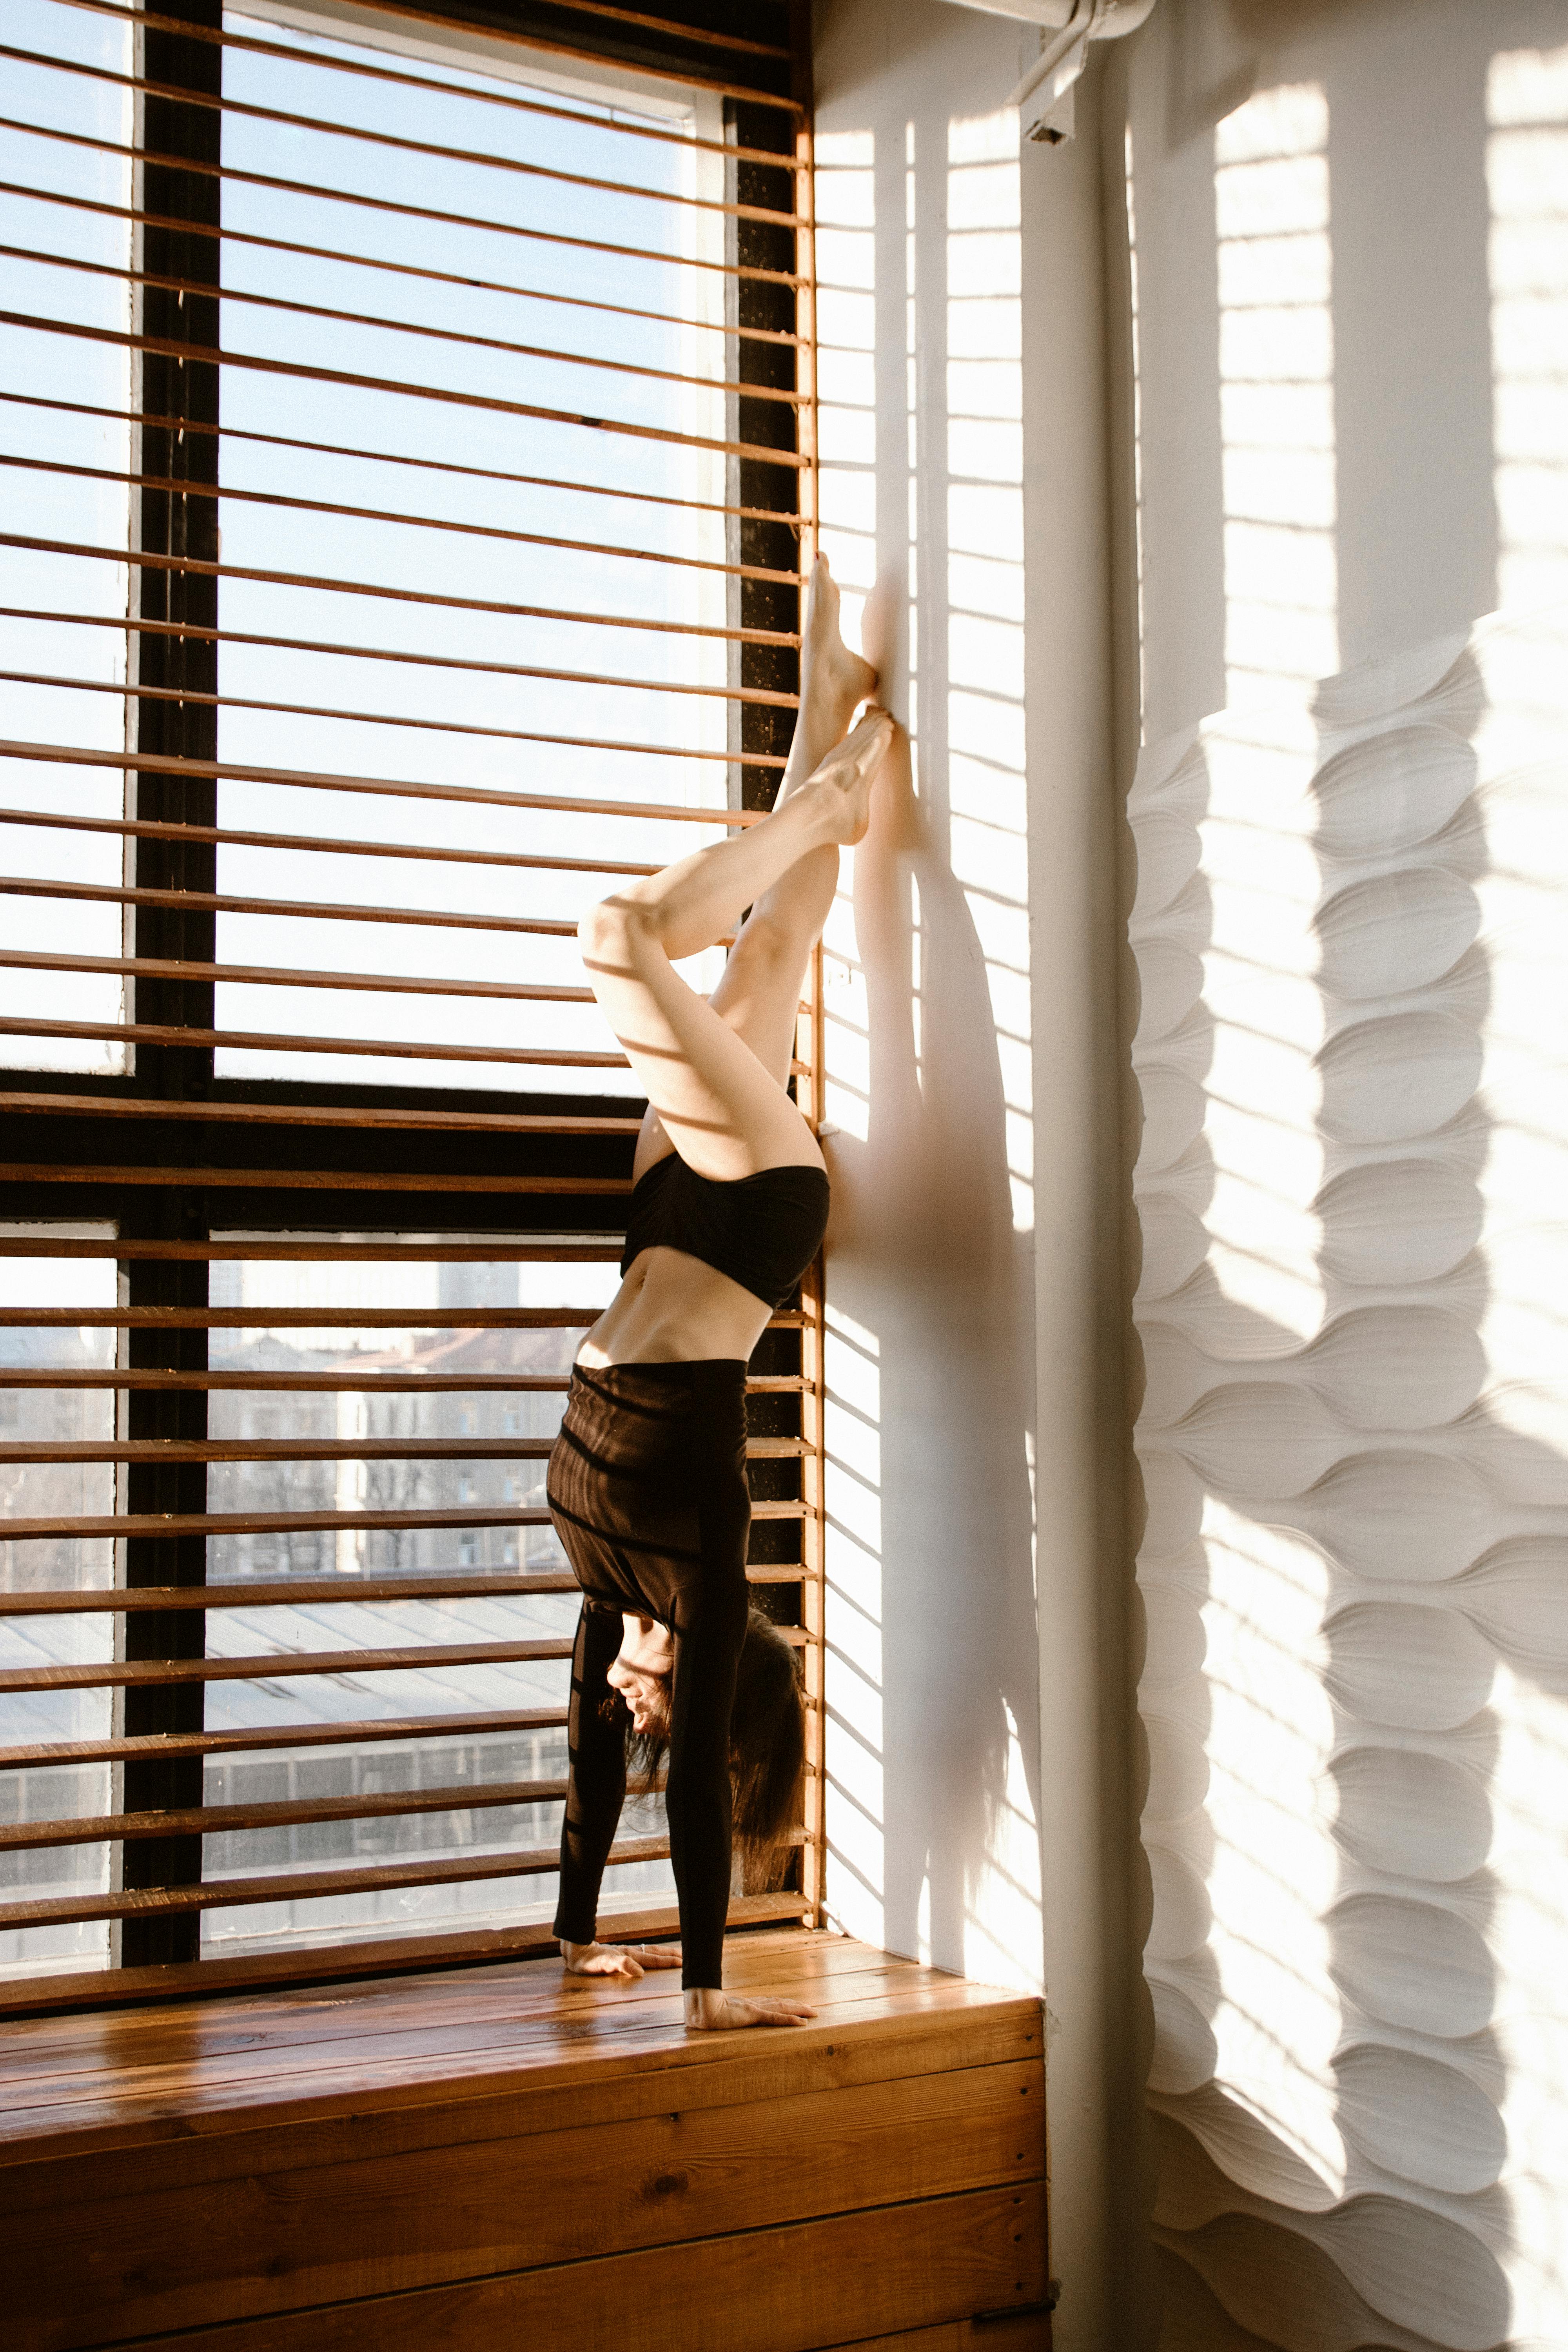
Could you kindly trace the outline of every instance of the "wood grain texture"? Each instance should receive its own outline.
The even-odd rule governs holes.
[[[289,1950],[112,1970],[79,1970],[8,1980],[0,1986],[0,2016],[103,2011],[159,2001],[231,1999],[237,1989],[319,1984],[443,1969],[487,1966],[501,1961],[556,1957],[556,1939],[535,1924],[524,1927],[473,1929],[427,1936],[383,1937],[302,1955]],[[679,1917],[673,1905],[601,1914],[601,1940],[636,1942],[675,1935]],[[799,1916],[799,1898],[788,1895],[732,1896],[729,1912],[730,1929]],[[482,1718],[458,1718],[468,1728],[500,1729],[565,1727],[564,1711],[542,1710]],[[388,1737],[402,1737],[411,1727],[407,1719],[389,1727]],[[367,1727],[327,1727],[350,1737]],[[282,1731],[268,1743],[286,1746],[294,1735]],[[237,1746],[258,1744],[244,1735],[233,1735]],[[205,1735],[208,1742],[222,1743],[226,1735]],[[416,1729],[429,1719],[414,1718]]]
[[[1039,2002],[976,1988],[841,1939],[784,1929],[729,1939],[725,1976],[732,1989],[793,1990],[817,2009],[816,2022],[791,2034],[686,2034],[679,1993],[657,1975],[632,1986],[563,1978],[558,1959],[68,2020],[43,2018],[16,2024],[0,2043],[0,2158],[6,2210],[45,2210],[82,2187],[89,2158],[97,2195],[279,2165],[336,2162],[365,2153],[578,2126],[679,2107],[742,2102],[965,2066],[1038,2061],[1042,2048]]]
[[[669,2352],[671,2315],[678,2312],[682,2352],[811,2352],[909,2317],[921,2326],[1039,2299],[1044,2287],[1045,2240],[1040,2200],[1022,2188],[979,2190],[773,2229],[533,2270],[205,2330],[203,2352],[360,2352],[368,2342],[388,2352],[487,2352],[500,2342],[614,2344],[623,2352]],[[151,2348],[177,2340],[162,2334],[141,2340]]]
[[[500,2339],[772,2352],[927,2337],[927,2352],[970,2343],[973,2315],[1020,2312],[981,2329],[990,2346],[1037,2343],[1046,2284],[1044,2042],[1039,2002],[973,1986],[841,1937],[789,1927],[731,1937],[725,1976],[734,1990],[791,1993],[813,2004],[816,2022],[793,2033],[689,2034],[668,1976],[626,1984],[568,1978],[552,1959],[16,2022],[0,2043],[0,2239],[7,2247],[8,2347],[32,2352],[190,2340],[232,2352],[490,2346]]]
[[[7,2263],[13,2311],[26,2315],[21,2342],[42,2352],[531,2268],[992,2186],[1038,2188],[1044,2163],[1044,2097],[1038,2067],[1027,2063],[976,2069],[591,2126],[216,2181],[72,2206],[72,2234],[25,2233]]]
[[[1051,2352],[1051,2315],[1043,2306],[1013,2313],[983,2315],[980,2318],[956,2320],[935,2326],[858,2339],[841,2352]]]

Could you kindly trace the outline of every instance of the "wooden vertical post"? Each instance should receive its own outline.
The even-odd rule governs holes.
[[[817,465],[817,390],[814,152],[813,133],[809,120],[797,131],[795,145],[796,231],[796,331],[800,338],[797,352],[796,390],[802,396],[797,426],[799,453],[805,461],[799,477],[801,571],[808,574],[818,551],[819,505]]]
[[[138,547],[176,559],[176,568],[133,569],[129,672],[133,682],[189,692],[194,699],[145,698],[132,704],[136,748],[210,763],[216,756],[217,647],[208,635],[167,635],[137,622],[184,623],[207,632],[217,625],[217,583],[210,572],[178,569],[183,557],[210,566],[217,558],[218,368],[210,359],[181,356],[181,344],[214,351],[219,342],[219,253],[220,182],[212,173],[137,160],[138,205],[154,218],[139,230],[140,261],[149,276],[211,286],[199,295],[149,283],[136,289],[138,328],[163,347],[139,355],[138,415],[136,470],[160,481],[192,481],[196,494],[154,487],[141,490],[134,526]],[[220,161],[221,115],[209,104],[189,105],[166,91],[187,89],[209,100],[221,92],[222,47],[168,28],[176,16],[205,31],[222,28],[222,0],[171,0],[158,25],[138,27],[140,68],[153,85],[137,105],[138,150],[215,165]],[[209,965],[216,953],[215,916],[203,901],[217,886],[213,845],[167,835],[133,838],[128,845],[128,885],[201,895],[189,908],[172,898],[136,906],[131,917],[132,952],[142,957]],[[203,1801],[202,1757],[141,1753],[121,1766],[121,1809],[186,1815]],[[126,797],[128,816],[210,827],[217,821],[216,784],[208,773],[132,771]],[[121,1507],[132,1515],[200,1515],[206,1507],[204,1463],[136,1461],[121,1473]],[[201,1682],[134,1684],[117,1697],[117,1729],[124,1736],[200,1733],[205,1717]],[[116,1849],[115,1887],[160,1890],[200,1881],[203,1841],[190,1832],[125,1842]],[[206,1398],[200,1390],[135,1389],[120,1400],[121,1434],[132,1439],[203,1440],[207,1433]],[[211,1030],[216,999],[211,980],[139,975],[128,984],[128,1017],[174,1029]],[[199,1914],[149,1912],[116,1925],[113,1957],[123,1967],[195,1960],[200,1947]],[[125,1582],[167,1588],[205,1583],[206,1538],[199,1535],[136,1535],[123,1544]],[[174,1186],[129,1200],[118,1222],[124,1238],[190,1244],[207,1238],[205,1195]],[[198,1610],[131,1612],[120,1622],[119,1643],[127,1661],[191,1660],[205,1651],[205,1620]],[[205,1263],[135,1257],[121,1265],[121,1297],[132,1307],[205,1308],[209,1295]],[[136,1048],[136,1089],[176,1103],[211,1096],[211,1046],[146,1043]],[[207,1363],[205,1329],[143,1328],[126,1333],[127,1362],[137,1370],[201,1372]]]

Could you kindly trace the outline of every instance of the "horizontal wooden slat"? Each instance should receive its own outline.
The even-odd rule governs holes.
[[[191,1391],[333,1391],[356,1393],[521,1392],[563,1392],[569,1384],[568,1375],[471,1374],[380,1371],[308,1373],[283,1371],[238,1372],[224,1370],[178,1371],[135,1370],[17,1370],[0,1367],[0,1389],[127,1390],[171,1389]]]
[[[184,915],[269,915],[288,922],[394,922],[415,931],[510,931],[543,939],[568,939],[577,929],[574,922],[542,922],[516,915],[458,915],[421,906],[344,906],[329,898],[241,898],[208,889],[138,889],[128,882],[70,882],[63,877],[38,880],[31,875],[0,875],[0,898],[53,898],[92,906],[170,906]],[[133,838],[144,828],[126,821],[58,821],[42,816],[16,816],[8,811],[0,823],[47,826],[61,833],[119,833]]]
[[[256,505],[300,513],[339,517],[546,549],[794,586],[804,585],[804,574],[794,571],[678,554],[662,551],[525,531],[506,526],[305,498],[280,492],[255,490],[73,463],[61,459],[0,454],[0,467],[68,478],[100,481],[180,496],[222,499],[226,505]],[[29,257],[16,249],[0,245],[0,257]],[[189,280],[190,290],[210,294],[210,289]],[[496,729],[479,731],[506,734],[510,730]]]
[[[555,1442],[551,1436],[484,1438],[458,1435],[448,1439],[427,1435],[405,1439],[345,1438],[72,1440],[0,1440],[0,1463],[328,1461],[514,1461],[547,1459]],[[796,1437],[756,1437],[749,1439],[746,1449],[749,1459],[797,1458],[811,1449]]]
[[[183,1588],[153,1586],[19,1590],[0,1592],[0,1617],[184,1611],[216,1612],[225,1610],[342,1603],[349,1604],[426,1599],[448,1600],[574,1593],[580,1589],[570,1570],[555,1573],[435,1573],[375,1576],[345,1573],[324,1577],[242,1580]]]
[[[258,1876],[208,1881],[191,1885],[0,1903],[0,1929],[195,1912],[277,1901],[289,1902],[418,1886],[462,1884],[554,1872],[559,1866],[559,1849],[518,1849],[502,1855],[475,1855],[454,1862],[415,1862],[332,1870],[301,1870]],[[609,1864],[666,1859],[668,1853],[668,1839],[647,1838],[624,1841],[610,1849]]]
[[[795,633],[563,608],[548,608],[337,576],[290,572],[88,541],[60,541],[12,532],[0,532],[0,546],[70,559],[110,562],[132,569],[307,590],[322,593],[574,625],[630,630],[658,635],[794,647],[801,642]],[[233,354],[214,352],[211,357],[231,366],[237,363]],[[662,682],[649,682],[647,691],[661,691]],[[402,392],[409,387],[385,387]]]
[[[307,1982],[332,1982],[556,1957],[558,1940],[539,1924],[422,1936],[398,1935],[322,1948],[289,1949],[118,1969],[60,1971],[39,1977],[0,1979],[0,2015],[37,2014],[210,1998],[245,1989]],[[637,1943],[676,1935],[679,1923],[674,1905],[625,1910],[605,1904],[597,1920],[600,1941]],[[803,1898],[788,1894],[730,1897],[729,1933],[799,1921]]]
[[[240,1329],[252,1328],[587,1329],[603,1311],[600,1307],[466,1307],[447,1309],[338,1307],[324,1302],[309,1307],[258,1307],[247,1311],[242,1307],[193,1308],[157,1307],[0,1307],[0,1328],[195,1328]],[[613,1251],[607,1244],[601,1254],[610,1259]]]
[[[652,505],[799,527],[795,510],[694,499],[669,492],[533,475],[472,464],[458,457],[369,449],[353,445],[323,443],[215,421],[176,417],[126,406],[108,407],[13,389],[0,389],[0,404],[23,405],[56,413],[89,416],[116,424],[184,432],[237,443],[285,449],[300,454],[328,457],[524,487],[570,491],[577,495],[610,498],[619,502]],[[170,220],[158,225],[175,226],[184,234],[231,235],[195,222]],[[75,617],[90,625],[114,625],[109,615],[56,616]],[[332,259],[350,257],[302,247],[314,257]],[[25,194],[16,184],[0,183],[0,194]],[[464,278],[456,282],[483,288],[487,281]],[[770,763],[783,766],[782,757]]]
[[[547,1574],[477,1573],[456,1571],[381,1577],[345,1573],[324,1578],[295,1576],[279,1580],[247,1579],[187,1587],[125,1586],[58,1589],[26,1589],[0,1592],[0,1619],[46,1615],[125,1614],[174,1611],[201,1612],[296,1606],[577,1593],[580,1588],[573,1573]],[[807,1572],[800,1562],[747,1567],[747,1580],[757,1585],[796,1582]]]
[[[572,1655],[571,1641],[537,1640],[494,1643],[423,1644],[378,1649],[362,1647],[329,1652],[279,1651],[246,1656],[141,1660],[6,1668],[0,1671],[0,1692],[72,1688],[110,1688],[230,1681],[279,1680],[300,1676],[387,1671],[423,1671],[432,1666],[533,1663],[567,1659]],[[485,1514],[464,1521],[460,1515],[404,1515],[458,1524],[548,1524],[549,1514],[519,1512],[510,1520]],[[123,1532],[197,1532],[171,1517],[144,1528],[129,1515],[118,1523]],[[800,1517],[799,1505],[752,1505],[753,1518]],[[808,1638],[801,1628],[779,1625],[773,1631],[793,1646],[803,1646]],[[281,1527],[309,1529],[324,1522],[314,1515],[280,1518]],[[374,1522],[393,1515],[358,1515]],[[97,1523],[76,1522],[79,1530]],[[353,1523],[357,1515],[338,1516]]]
[[[628,1066],[625,1055],[545,1048],[467,1045],[447,1042],[403,1041],[204,1028],[150,1023],[102,1023],[54,1021],[19,1017],[0,1019],[0,1034],[68,1039],[119,1039],[132,1043],[234,1050],[347,1055],[371,1057],[539,1067],[605,1068]]]
[[[743,827],[760,821],[762,812],[509,792],[500,789],[311,770],[286,769],[153,753],[0,739],[0,758],[48,765],[82,766],[145,773],[179,774],[368,796],[635,820],[695,824],[718,828]],[[167,829],[171,835],[191,839],[234,838],[216,829],[180,824]],[[367,844],[353,840],[332,843],[333,848],[365,855]],[[588,872],[611,870],[586,859],[573,861],[571,870]],[[294,836],[271,836],[272,841],[295,848],[303,844]],[[461,853],[462,862],[492,862]],[[423,860],[433,854],[421,846],[413,853]]]
[[[482,1242],[403,1242],[392,1236],[371,1242],[332,1242],[310,1234],[310,1240],[279,1242],[248,1234],[242,1242],[128,1242],[124,1240],[79,1240],[73,1234],[0,1234],[0,1258],[121,1258],[124,1261],[294,1263],[298,1265],[594,1265],[621,1255],[621,1237],[516,1242],[508,1234]],[[373,1179],[357,1179],[346,1169],[120,1169],[17,1167],[0,1161],[0,1183],[133,1183],[175,1180],[184,1191],[204,1183],[313,1190],[322,1185],[371,1193],[384,1189]],[[534,1176],[526,1182],[531,1192],[611,1197],[632,1191],[631,1176],[566,1176],[559,1181]],[[427,1190],[511,1190],[504,1179],[468,1179],[445,1188],[425,1176],[403,1176],[387,1189],[416,1193]]]
[[[202,708],[244,709],[272,715],[296,716],[397,730],[568,748],[612,751],[626,758],[668,758],[738,766],[782,767],[783,758],[736,751],[592,739],[395,711],[310,705],[109,679],[92,679],[53,673],[0,671],[0,681],[114,697],[124,702],[145,701],[176,702]],[[621,861],[614,870],[652,872],[657,868]],[[95,615],[66,615],[69,625],[94,625]],[[489,928],[542,928],[496,919]],[[566,870],[589,868],[590,861],[570,861]],[[0,611],[0,617],[16,617],[10,611]],[[570,931],[573,925],[552,927]]]
[[[257,1102],[224,1097],[176,1100],[104,1092],[83,1095],[12,1090],[0,1092],[0,1113],[94,1118],[146,1118],[181,1122],[187,1120],[442,1131],[595,1136],[635,1136],[640,1129],[641,1115],[584,1115],[408,1108],[302,1101]],[[16,1162],[0,1172],[0,1181],[16,1181]],[[355,1174],[354,1183],[364,1184],[365,1177]]]
[[[591,987],[532,984],[433,976],[325,971],[317,969],[262,966],[138,956],[114,957],[81,954],[64,947],[55,951],[0,949],[0,969],[117,974],[228,984],[441,996],[531,1003],[588,1003],[595,1001]]]
[[[20,196],[35,203],[83,213],[134,226],[221,240],[232,253],[248,249],[335,264],[376,274],[406,278],[556,307],[589,310],[643,322],[677,325],[690,332],[736,342],[801,348],[805,339],[787,331],[717,319],[695,320],[631,303],[612,301],[588,291],[574,292],[444,269],[424,263],[266,236],[249,230],[152,211],[77,193],[0,180],[0,195]],[[600,495],[612,494],[605,485],[556,483],[552,486]],[[633,491],[628,497],[658,495]],[[795,522],[794,513],[781,519]]]
[[[151,1537],[159,1538],[197,1535],[229,1536],[261,1533],[284,1534],[360,1530],[382,1532],[419,1528],[479,1529],[490,1527],[511,1528],[550,1525],[549,1511],[513,1505],[493,1507],[474,1504],[453,1509],[342,1512],[300,1510],[292,1512],[128,1513],[120,1515],[13,1517],[5,1521],[5,1539],[10,1542],[42,1539]],[[762,1516],[767,1507],[753,1507],[753,1516]]]
[[[605,417],[586,417],[578,413],[413,381],[376,377],[356,372],[338,370],[61,320],[42,313],[0,310],[0,324],[55,338],[252,373],[267,377],[391,394],[401,398],[680,447],[798,472],[806,461],[792,450],[731,441]],[[0,116],[0,129],[65,140],[67,133],[38,133],[35,126]],[[223,574],[223,568],[170,558],[164,567]],[[152,561],[123,550],[119,562]],[[184,159],[165,159],[177,169],[194,168]],[[260,183],[289,190],[293,183]],[[374,200],[347,198],[380,208]],[[514,610],[518,608],[480,606],[476,609]],[[255,174],[237,175],[257,184]],[[0,544],[22,544],[0,537]]]
[[[453,1644],[415,1644],[394,1648],[353,1648],[326,1652],[275,1652],[242,1656],[124,1661],[0,1669],[0,1691],[79,1688],[126,1688],[137,1685],[268,1680],[372,1672],[421,1670],[435,1666],[552,1662],[570,1658],[573,1643],[560,1639]]]
[[[152,9],[138,9],[136,20],[160,33],[174,33],[226,49],[247,49],[258,57],[272,57],[290,66],[316,66],[326,73],[343,73],[374,82],[401,82],[413,89],[450,89],[426,73],[402,73],[392,66],[371,66],[331,51],[312,52],[215,26],[190,26],[183,16],[162,16]],[[634,115],[603,118],[503,91],[458,88],[458,94],[523,115],[551,115],[561,122],[589,122],[596,130],[610,130],[663,143],[706,148],[722,156],[727,150],[715,139],[689,139],[681,132],[657,129]],[[760,40],[735,40],[727,33],[714,33],[664,16],[615,6],[610,0],[565,0],[571,16],[604,16],[616,24],[632,24],[667,38],[756,57],[788,57],[794,53]],[[124,16],[124,0],[61,0],[61,4],[96,16]],[[744,163],[770,163],[789,170],[795,166],[794,155],[777,155],[769,148],[740,148]],[[771,91],[734,91],[791,113],[802,113],[802,108]],[[562,55],[558,42],[536,42],[527,32],[517,37],[517,47]],[[616,67],[616,58],[587,49],[568,49],[588,64]],[[682,71],[653,74],[657,79],[706,86],[703,78]],[[418,19],[422,10],[393,1],[393,15]]]
[[[540,362],[555,362],[710,391],[726,390],[722,378],[670,370],[551,346],[542,346],[374,313],[359,312],[253,292],[231,284],[225,287],[224,300],[231,308],[264,310],[330,324],[384,329],[400,335]],[[44,248],[0,244],[0,257],[133,285],[211,298],[211,280],[172,276],[76,257]],[[799,408],[805,396],[784,389],[748,384],[746,397]],[[539,546],[574,547],[578,542],[498,531],[497,536],[521,538]],[[679,558],[674,560],[710,570],[739,571],[741,567]],[[198,494],[229,499],[234,493],[204,485]],[[585,551],[617,555],[635,551],[614,548]],[[47,460],[21,461],[50,470]],[[662,561],[657,553],[644,551],[646,561]],[[0,45],[0,59],[12,54]],[[178,491],[187,495],[187,486],[181,481]],[[289,503],[272,497],[269,503]]]
[[[0,1748],[0,1768],[68,1769],[83,1765],[183,1756],[242,1754],[323,1747],[360,1746],[419,1739],[467,1739],[521,1731],[563,1727],[568,1720],[564,1708],[488,1711],[308,1723],[199,1733],[132,1735],[75,1741],[12,1744]]]
[[[794,213],[668,189],[571,172],[496,151],[465,149],[381,131],[351,121],[262,106],[226,92],[221,96],[187,84],[171,84],[47,51],[3,46],[0,58],[200,109],[223,111],[223,115],[429,159],[643,202],[794,227],[805,224]],[[598,245],[595,248],[666,263],[671,258],[665,251]],[[592,131],[606,126],[600,118],[582,112],[574,118],[580,128]],[[310,184],[309,194],[330,199],[339,193],[331,184]],[[460,88],[426,81],[425,90],[462,97]],[[754,48],[762,45],[737,41],[735,47]],[[781,168],[792,169],[791,162],[779,158]],[[692,257],[681,256],[684,266],[692,266]],[[741,274],[738,265],[731,265],[730,274]]]
[[[449,1510],[244,1512],[69,1516],[11,1517],[3,1525],[6,1542],[66,1538],[156,1537],[324,1532],[351,1530],[386,1531],[427,1528],[479,1529],[489,1527],[512,1528],[550,1525],[550,1512],[513,1504],[493,1508],[475,1504]],[[752,1519],[800,1519],[807,1514],[800,1501],[752,1500]]]
[[[397,1793],[209,1805],[173,1811],[71,1817],[0,1825],[0,1853],[158,1836],[207,1835],[358,1820],[410,1818],[431,1813],[489,1810],[509,1805],[563,1801],[569,1785],[563,1780],[469,1784],[404,1790]]]
[[[117,1390],[178,1389],[202,1391],[325,1391],[365,1393],[503,1392],[561,1392],[568,1388],[567,1374],[395,1372],[374,1370],[327,1373],[279,1371],[177,1371],[98,1369],[21,1370],[0,1367],[0,1389]],[[807,1385],[801,1375],[750,1377],[746,1383],[747,1394],[799,1393]]]
[[[587,876],[645,876],[658,870],[646,861],[568,858],[522,852],[470,849],[309,835],[274,834],[242,828],[120,816],[89,817],[47,808],[0,807],[0,822],[26,828],[243,848],[279,850],[291,854],[363,856],[435,866],[452,865],[521,872],[566,873]],[[310,898],[263,902],[258,911],[309,919],[335,914],[336,908]],[[183,902],[192,908],[219,904],[218,894],[180,893]],[[418,928],[426,919],[422,909],[410,907],[394,918]],[[575,935],[575,921],[552,927],[554,936]],[[543,924],[517,919],[516,928],[542,930]],[[41,757],[48,757],[48,747],[31,747]],[[503,928],[480,922],[471,928]]]
[[[396,1238],[342,1244],[323,1237],[301,1241],[262,1238],[184,1243],[37,1239],[0,1235],[0,1256],[205,1260],[403,1263],[578,1263],[612,1261],[620,1255],[620,1238],[547,1238],[526,1242],[499,1235],[494,1241],[405,1243]],[[254,1190],[513,1193],[617,1198],[631,1192],[630,1178],[563,1178],[442,1172],[221,1168],[0,1162],[0,1182],[152,1186]],[[163,1106],[165,1116],[179,1116],[184,1106]]]
[[[598,1307],[522,1308],[468,1307],[447,1310],[344,1307],[323,1305],[308,1308],[258,1307],[247,1313],[244,1308],[125,1307],[0,1307],[0,1328],[395,1328],[471,1329],[589,1328],[604,1310]],[[805,1318],[800,1310],[784,1309],[771,1317],[768,1328],[798,1328]],[[605,1259],[614,1262],[621,1244],[605,1245]]]
[[[607,675],[559,670],[444,653],[281,636],[267,633],[237,631],[185,621],[163,621],[142,615],[137,621],[137,635],[246,646],[481,675],[549,679],[584,686],[649,687],[649,690],[768,707],[797,708],[798,696],[740,684],[712,684],[679,680],[646,681]],[[113,628],[122,636],[126,629],[123,616],[0,606],[0,617],[37,620],[58,625]],[[783,768],[784,758],[747,752],[743,764]],[[521,739],[547,742],[584,742],[586,739],[538,735]],[[731,824],[751,821],[744,813],[732,814],[722,821]]]

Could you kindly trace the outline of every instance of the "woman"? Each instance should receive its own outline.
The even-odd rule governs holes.
[[[892,736],[893,721],[875,709],[848,734],[853,711],[876,688],[875,672],[842,645],[837,587],[820,559],[807,586],[797,725],[775,808],[756,824],[625,888],[589,912],[579,930],[592,988],[649,1097],[636,1155],[622,1287],[581,1346],[546,1486],[554,1523],[584,1595],[574,1654],[567,1797],[555,1929],[570,1973],[629,1976],[681,1964],[688,2028],[803,2023],[813,2012],[794,2001],[734,2000],[721,1990],[721,1944],[730,1888],[732,1822],[748,1845],[766,1850],[789,1819],[803,1755],[803,1713],[792,1650],[747,1601],[744,1367],[765,1325],[816,1255],[826,1220],[828,1184],[817,1141],[786,1092],[805,964],[836,892],[839,848],[865,833],[872,779]],[[667,1812],[682,1928],[682,1950],[601,1946],[595,1934],[599,1885],[626,1791],[627,1717],[645,1768],[668,1747]],[[731,931],[750,908],[717,989],[703,1001],[671,967]]]

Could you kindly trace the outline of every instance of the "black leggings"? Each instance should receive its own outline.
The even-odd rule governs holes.
[[[569,1740],[570,1782],[563,1823],[556,1935],[580,1944],[594,1940],[600,1884],[625,1798],[625,1712],[605,1679],[622,1642],[622,1613],[644,1615],[668,1624],[675,1637],[666,1808],[682,1930],[684,1986],[718,1988],[731,1872],[730,1722],[749,1602],[745,1568],[751,1507],[745,1475],[744,1363],[735,1358],[574,1370],[562,1429],[549,1463],[546,1491],[556,1529],[584,1596],[574,1651]]]

